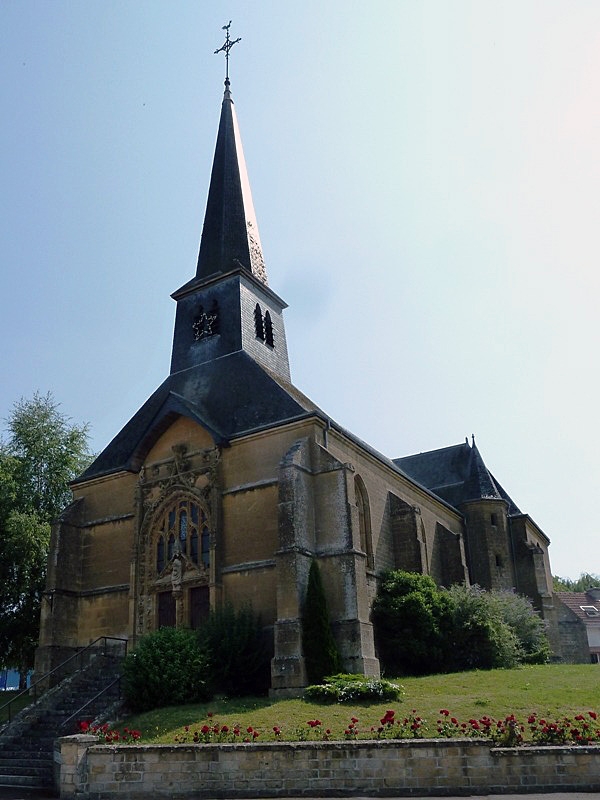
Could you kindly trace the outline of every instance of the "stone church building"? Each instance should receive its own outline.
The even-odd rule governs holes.
[[[380,573],[392,567],[430,574],[440,586],[466,581],[486,588],[511,589],[528,596],[557,632],[546,536],[526,513],[522,513],[485,465],[474,441],[392,460],[365,444],[327,415],[291,383],[283,313],[287,303],[269,286],[230,87],[226,80],[196,274],[172,295],[177,304],[170,374],[73,486],[74,499],[54,526],[36,666],[38,675],[99,636],[124,637],[133,648],[141,636],[162,626],[199,626],[210,610],[229,600],[236,606],[248,601],[273,633],[272,693],[292,694],[306,684],[301,641],[301,612],[311,559],[317,559],[326,589],[334,631],[347,671],[378,675],[379,667],[370,615]],[[555,652],[560,656],[558,637],[551,636]]]

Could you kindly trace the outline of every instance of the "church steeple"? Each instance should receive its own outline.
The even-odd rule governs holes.
[[[212,171],[198,261],[196,279],[203,280],[219,273],[224,273],[240,266],[266,285],[267,277],[263,255],[234,104],[231,95],[229,78],[226,80]]]
[[[177,307],[170,373],[177,373],[242,351],[285,382],[290,382],[290,371],[282,312],[287,304],[268,287],[266,271],[236,115],[231,95],[229,78],[226,77],[216,144],[196,273],[195,277],[173,294]],[[227,54],[232,45],[226,25],[227,39],[223,48]]]

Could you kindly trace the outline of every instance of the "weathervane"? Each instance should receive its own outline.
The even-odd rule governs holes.
[[[214,54],[217,54],[221,52],[225,52],[226,64],[226,83],[229,83],[229,54],[232,47],[237,43],[241,41],[241,37],[234,40],[230,39],[229,31],[232,21],[230,20],[228,24],[221,28],[226,31],[226,39],[224,44],[218,49],[214,51]]]

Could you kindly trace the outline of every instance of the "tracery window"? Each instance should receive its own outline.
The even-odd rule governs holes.
[[[208,516],[204,508],[191,498],[180,498],[171,506],[164,510],[158,522],[158,535],[156,543],[156,570],[158,574],[162,573],[175,554],[176,550],[188,558],[196,565],[201,565],[208,569],[210,565],[210,532]]]

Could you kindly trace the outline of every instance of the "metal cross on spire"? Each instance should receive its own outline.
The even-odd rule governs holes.
[[[217,54],[221,52],[225,52],[226,64],[226,83],[229,83],[229,54],[232,47],[237,43],[241,41],[241,36],[235,40],[230,39],[229,31],[232,21],[230,20],[228,24],[221,28],[226,31],[226,39],[224,44],[218,49],[214,51],[214,54]]]

